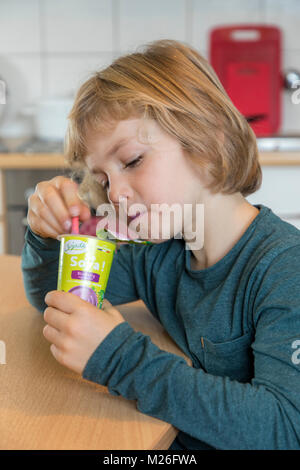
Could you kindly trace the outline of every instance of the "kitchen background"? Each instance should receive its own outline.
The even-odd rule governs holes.
[[[209,59],[209,32],[213,27],[234,24],[264,24],[280,27],[282,34],[282,69],[284,73],[290,69],[300,70],[300,0],[187,0],[0,0],[0,80],[5,81],[6,95],[6,104],[0,104],[0,154],[8,159],[12,153],[51,152],[61,153],[63,144],[59,140],[56,127],[59,123],[58,119],[51,124],[50,106],[59,98],[61,106],[67,106],[79,85],[95,70],[109,65],[113,59],[150,41],[164,38],[175,39],[187,42]],[[42,170],[28,169],[4,169],[5,165],[0,168],[2,189],[0,195],[2,210],[0,221],[0,252],[6,251],[12,254],[20,254],[23,245],[24,227],[26,215],[27,197],[38,182],[63,173],[63,169]],[[263,203],[287,220],[300,228],[300,165],[263,166],[263,188],[248,198],[253,203]],[[300,104],[293,102],[291,90],[282,89],[282,112],[281,125],[278,134],[287,137],[286,142],[291,142],[291,137],[299,137],[293,149],[300,152]],[[48,112],[48,129],[38,128],[34,115],[38,110]],[[43,109],[35,106],[42,101],[49,107]]]

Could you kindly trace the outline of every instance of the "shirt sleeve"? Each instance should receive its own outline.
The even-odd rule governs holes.
[[[44,299],[48,292],[57,288],[58,265],[59,259],[59,241],[49,238],[43,238],[33,233],[28,227],[25,236],[25,241],[22,252],[21,266],[22,268],[23,280],[26,296],[28,300],[38,311],[43,312],[47,306]]]
[[[287,250],[275,259],[264,273],[257,293],[253,317],[255,328],[255,338],[252,346],[254,361],[254,376],[250,383],[242,383],[226,377],[209,374],[203,370],[191,367],[180,357],[161,350],[151,342],[149,337],[133,330],[126,322],[117,326],[98,347],[88,361],[83,372],[83,377],[108,387],[109,393],[137,400],[137,408],[142,412],[170,423],[188,435],[218,449],[300,449],[300,276],[299,263],[300,259],[299,246]]]
[[[47,307],[44,300],[47,292],[57,289],[57,285],[60,242],[50,238],[43,238],[33,233],[29,227],[25,235],[25,243],[22,252],[22,271],[25,290],[28,301],[42,313]],[[112,305],[116,305],[133,301],[139,298],[136,288],[133,272],[133,267],[132,250],[130,245],[121,245],[118,249],[114,257],[106,289],[105,296]]]

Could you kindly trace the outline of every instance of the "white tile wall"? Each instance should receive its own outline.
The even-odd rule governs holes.
[[[10,80],[9,88],[14,95],[19,96],[15,83],[22,92],[22,96],[19,100],[19,107],[43,97],[73,93],[78,86],[94,69],[108,65],[113,58],[146,43],[157,39],[166,38],[176,39],[188,42],[207,57],[208,51],[208,33],[213,26],[224,24],[265,22],[277,25],[283,29],[284,40],[283,49],[283,70],[293,67],[300,69],[300,0],[113,0],[0,0],[0,76],[6,74]],[[290,94],[283,92],[283,114],[282,133],[300,132],[300,106],[292,103]]]
[[[41,61],[39,55],[34,53],[26,54],[15,53],[8,55],[0,55],[0,75],[6,82],[6,101],[1,118],[0,134],[8,137],[25,136],[33,132],[33,127],[32,118],[23,116],[23,111],[26,106],[30,105],[40,97],[42,93],[42,76]]]
[[[263,174],[262,187],[256,192],[246,198],[252,204],[263,204],[272,209],[272,211],[284,220],[300,229],[300,167],[296,166],[283,166],[272,167],[266,166],[262,168]]]
[[[186,5],[184,0],[153,0],[149,1],[133,0],[120,0],[120,50],[125,51],[134,49],[139,45],[158,39],[169,38],[185,41],[185,11]]]
[[[112,39],[113,34],[112,27],[112,0],[43,0],[42,5],[43,22],[45,28],[44,32],[45,52],[90,52],[111,51],[113,42]]]
[[[39,55],[35,54],[24,55],[22,54],[12,54],[8,57],[0,57],[0,74],[1,72],[1,64],[3,64],[3,73],[6,75],[9,69],[10,81],[7,85],[7,104],[9,105],[10,101],[13,101],[13,106],[19,105],[18,106],[20,110],[24,104],[27,104],[37,99],[42,94],[42,78],[41,61]]]
[[[199,50],[203,51],[206,57],[208,57],[209,43],[209,32],[213,27],[218,26],[231,24],[252,23],[262,22],[264,13],[262,0],[243,1],[239,0],[212,0],[208,1],[204,0],[193,0],[193,20],[192,24],[193,32],[193,38],[192,45]]]
[[[39,0],[28,0],[24,1],[20,0],[1,0],[0,5],[0,54],[18,53],[39,52],[40,50],[39,33]]]
[[[281,216],[297,215],[300,219],[300,166],[278,166],[276,167],[267,166],[262,167],[263,175],[263,180],[261,188],[255,193],[246,198],[253,204],[262,203],[269,207],[277,214]]]
[[[267,23],[272,23],[276,25],[280,25],[284,33],[284,39],[283,46],[285,50],[300,50],[299,31],[300,8],[300,4],[299,0],[265,0],[265,9],[266,15],[265,19]]]
[[[300,104],[293,103],[292,99],[293,93],[297,92],[299,97],[299,93],[297,90],[289,91],[284,89],[282,100],[282,124],[281,133],[300,133]],[[283,56],[282,65],[283,73],[292,68],[294,68],[300,71],[300,32],[299,34],[299,41],[298,50],[294,49],[285,49]],[[300,12],[299,14],[299,20],[300,18]]]
[[[87,54],[81,53],[74,56],[66,54],[61,54],[59,55],[53,54],[45,56],[43,60],[44,78],[44,88],[47,95],[52,96],[59,96],[70,95],[74,96],[75,92],[82,83],[96,70],[109,65],[113,59],[113,55],[110,51],[106,53],[103,52],[99,53],[91,53]]]

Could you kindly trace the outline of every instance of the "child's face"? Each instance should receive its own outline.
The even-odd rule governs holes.
[[[119,122],[114,129],[107,133],[90,136],[88,149],[89,153],[86,159],[87,166],[94,175],[96,180],[107,187],[107,197],[118,213],[120,205],[120,197],[126,198],[127,210],[136,203],[144,206],[145,214],[139,217],[140,226],[139,230],[140,238],[146,238],[158,243],[172,237],[180,232],[184,233],[183,226],[183,210],[184,204],[194,204],[202,199],[203,184],[181,148],[179,141],[162,130],[154,120],[128,119]],[[158,227],[153,220],[158,220],[158,213],[162,213],[159,217],[164,217],[164,225],[167,219],[170,230],[170,236],[162,236],[162,221]],[[173,203],[179,205],[182,211],[182,217],[176,217],[174,222],[167,214]],[[116,145],[122,140],[122,144],[117,150]],[[151,212],[157,214],[151,220]],[[150,233],[155,234],[155,238],[151,237]]]

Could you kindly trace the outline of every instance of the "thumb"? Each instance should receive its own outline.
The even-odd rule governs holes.
[[[112,305],[106,298],[105,299],[104,297],[102,304],[102,309],[108,308],[113,306]]]

